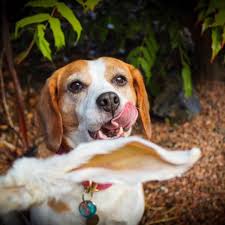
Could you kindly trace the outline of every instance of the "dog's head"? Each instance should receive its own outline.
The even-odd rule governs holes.
[[[58,70],[48,79],[41,93],[38,109],[38,114],[40,118],[40,123],[45,133],[47,147],[54,151],[59,150],[63,136],[72,147],[82,142],[85,142],[97,139],[111,139],[129,135],[137,118],[138,112],[140,116],[146,136],[150,139],[151,133],[151,129],[149,113],[149,103],[142,76],[138,70],[132,66],[117,59],[108,57],[104,57],[94,60],[80,60],[73,62]]]

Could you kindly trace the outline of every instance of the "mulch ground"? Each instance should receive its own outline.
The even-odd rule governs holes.
[[[152,141],[170,149],[189,149],[195,146],[200,147],[202,151],[202,157],[198,163],[188,172],[183,177],[161,182],[152,182],[145,184],[146,210],[141,225],[159,224],[168,225],[196,225],[200,224],[209,225],[220,225],[225,224],[225,96],[225,82],[205,82],[197,87],[201,103],[202,110],[200,114],[192,120],[181,125],[173,125],[156,121],[152,123],[153,133]],[[23,154],[17,136],[8,126],[2,109],[0,106],[0,173],[4,171],[7,167],[18,155]],[[29,134],[30,138],[33,142],[37,141],[35,137],[36,133],[34,126],[34,107],[36,102],[37,92],[31,88],[25,91],[27,112],[26,113],[29,129]],[[17,113],[13,99],[13,87],[7,86],[8,105],[12,119],[16,119],[16,113]]]
[[[174,225],[196,225],[200,224],[209,225],[220,225],[225,224],[225,83],[219,82],[210,82],[199,85],[198,90],[202,109],[201,114],[196,117],[191,121],[178,126],[153,121],[153,142],[157,143],[165,147],[172,149],[189,149],[195,146],[200,147],[202,151],[202,157],[198,163],[188,172],[183,177],[161,182],[150,182],[145,185],[146,209],[141,225],[159,224]]]

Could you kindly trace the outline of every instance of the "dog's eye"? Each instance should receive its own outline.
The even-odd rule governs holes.
[[[121,75],[116,75],[112,80],[112,82],[118,85],[119,86],[125,86],[127,83],[127,78],[125,76]]]
[[[84,89],[85,85],[80,81],[73,81],[73,82],[69,84],[68,88],[71,92],[75,93],[79,93],[80,92]]]

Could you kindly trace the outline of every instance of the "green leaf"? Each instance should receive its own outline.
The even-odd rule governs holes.
[[[50,20],[49,21],[50,27],[53,33],[54,38],[55,46],[57,49],[58,50],[65,46],[65,39],[64,34],[61,28],[61,24],[59,19],[52,17],[48,19]]]
[[[40,23],[45,21],[49,19],[50,17],[50,15],[46,13],[39,13],[41,14],[37,14],[32,16],[26,17],[20,20],[16,23],[15,34],[15,38],[19,37],[18,36],[19,29],[31,24],[36,23]]]
[[[133,49],[133,50],[129,52],[127,59],[129,63],[133,64],[134,66],[138,67],[138,63],[137,58],[141,55],[140,46],[137,47]]]
[[[215,16],[215,20],[213,24],[211,25],[214,26],[223,26],[225,23],[225,9],[220,9],[216,15]]]
[[[212,50],[211,63],[215,58],[217,54],[218,54],[222,47],[221,44],[221,33],[219,29],[217,28],[213,28],[211,34],[212,42],[211,46]]]
[[[142,46],[143,57],[147,60],[145,61],[149,62],[150,65],[151,63],[151,66],[154,60],[154,57],[153,59],[147,48],[143,47]]]
[[[151,69],[149,64],[144,58],[140,57],[137,59],[138,63],[142,69],[145,75],[146,79],[146,84],[148,85],[150,81],[152,73],[151,75]]]
[[[38,26],[37,24],[37,29],[35,35],[35,41],[39,49],[44,57],[51,61],[52,61],[51,52],[50,46],[48,41],[46,40],[44,36],[45,36],[45,31],[46,27],[44,25],[40,24]]]
[[[208,29],[212,23],[212,18],[209,17],[205,19],[202,25],[202,29],[201,30],[202,34],[206,31],[207,27]]]
[[[65,3],[59,2],[61,3],[57,3],[56,6],[59,13],[72,25],[73,29],[77,34],[77,36],[76,43],[79,40],[82,29],[81,25],[79,21],[76,17],[71,9],[64,4]]]
[[[35,7],[40,7],[45,8],[54,7],[58,1],[56,0],[33,0],[35,1],[30,1],[24,6],[28,7],[26,6]]]
[[[182,71],[182,75],[183,85],[184,93],[185,97],[189,97],[192,96],[192,85],[191,74],[191,70],[188,64],[186,62],[184,65],[183,63]]]
[[[223,28],[222,40],[222,44],[221,48],[223,48],[225,44],[225,25]]]
[[[77,2],[81,4],[84,8],[85,9],[87,9],[93,11],[96,6],[101,0],[76,0]]]

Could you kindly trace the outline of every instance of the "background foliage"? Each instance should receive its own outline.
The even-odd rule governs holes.
[[[202,23],[202,33],[206,32],[208,30],[211,34],[211,38],[212,42],[211,46],[212,50],[211,61],[212,62],[218,54],[223,48],[225,44],[225,1],[215,0],[205,1],[207,0],[200,0],[196,8],[198,12],[198,21]]]
[[[205,36],[208,31],[211,36],[212,50],[211,63],[215,59],[216,55],[220,52],[224,45],[225,41],[225,30],[224,25],[225,19],[225,8],[224,1],[216,0],[202,0],[197,3],[193,1],[186,3],[149,0],[130,1],[108,0],[69,0],[65,1],[51,0],[35,0],[26,2],[25,7],[24,16],[16,22],[14,36],[18,40],[25,39],[17,50],[18,54],[15,60],[19,64],[24,61],[30,53],[38,55],[37,49],[41,52],[42,56],[53,63],[60,61],[65,63],[74,58],[93,58],[104,55],[109,55],[121,58],[138,67],[142,72],[146,82],[146,86],[150,95],[152,96],[153,104],[158,104],[163,105],[170,100],[162,98],[162,92],[174,92],[177,97],[176,102],[180,103],[180,108],[194,112],[199,111],[199,103],[196,104],[196,93],[193,87],[193,75],[196,69],[196,44],[193,35],[193,24],[199,26]],[[158,115],[162,115],[161,108],[155,107],[154,112]],[[163,113],[163,117],[167,117],[169,113]],[[190,99],[191,103],[186,104]],[[36,44],[37,48],[32,47]],[[25,10],[29,8],[29,12]],[[194,105],[192,97],[194,97]]]

